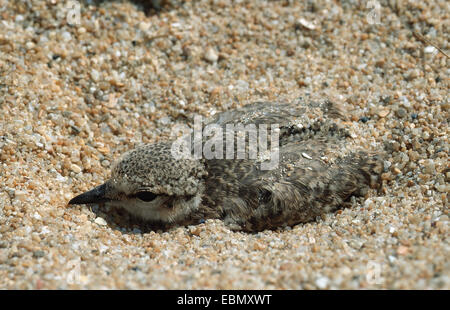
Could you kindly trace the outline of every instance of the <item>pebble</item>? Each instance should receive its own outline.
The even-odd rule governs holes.
[[[297,23],[306,29],[311,30],[317,29],[316,28],[316,27],[313,23],[308,21],[303,18],[301,18],[297,20]]]
[[[407,75],[407,79],[410,80],[412,80],[420,76],[421,72],[420,70],[416,68],[417,69],[413,69],[409,71],[408,71]]]
[[[432,54],[438,51],[437,50],[434,46],[428,46],[424,48],[424,52],[428,54]]]
[[[100,74],[97,70],[93,69],[92,69],[90,73],[90,75],[93,80],[93,81],[98,82],[100,79]]]
[[[442,185],[437,184],[436,183],[435,188],[438,192],[445,193],[450,193],[450,185],[440,184]]]
[[[28,196],[30,195],[25,191],[19,190],[15,190],[14,193],[14,198],[20,201],[26,201]]]
[[[425,160],[424,165],[424,172],[428,174],[434,175],[435,173],[435,165],[433,160],[429,159],[430,160]]]
[[[38,250],[33,252],[33,257],[38,258],[44,257],[45,256],[45,252],[41,250]]]
[[[358,120],[364,123],[368,122],[369,120],[369,118],[365,116],[362,117]]]
[[[69,33],[71,32],[64,31],[62,34],[62,39],[65,41],[70,41],[72,38],[71,34]]]
[[[305,153],[302,153],[302,156],[307,159],[310,159],[311,161],[312,157]]]
[[[201,231],[202,231],[199,226],[195,226],[190,228],[190,232],[191,234],[196,236],[200,236]]]
[[[36,45],[32,42],[27,42],[26,44],[26,48],[29,50],[34,48],[35,46]]]
[[[70,168],[73,172],[77,174],[81,172],[82,170],[79,166],[75,164],[71,164],[70,167]]]
[[[210,47],[209,49],[208,47],[205,53],[205,58],[208,62],[213,63],[217,62],[217,61],[219,57],[217,53],[214,49]]]
[[[107,224],[107,222],[101,217],[97,217],[94,222],[99,225],[102,226],[106,226]]]
[[[386,117],[390,112],[390,110],[386,108],[387,109],[382,109],[378,112],[378,116],[382,118]]]
[[[393,171],[396,175],[401,174],[401,170],[396,167],[395,168],[394,166]]]
[[[327,288],[329,281],[330,280],[326,277],[321,277],[317,278],[315,282],[317,286],[319,289],[323,289]]]
[[[399,107],[396,111],[396,115],[400,118],[402,118],[406,116],[407,112],[405,109],[400,107],[400,109]]]
[[[139,25],[139,29],[144,32],[148,31],[150,29],[151,23],[145,22],[140,22]]]
[[[409,248],[405,246],[399,246],[397,249],[397,254],[401,255],[405,255],[408,254],[409,250]]]

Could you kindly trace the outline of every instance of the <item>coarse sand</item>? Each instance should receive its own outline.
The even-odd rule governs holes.
[[[366,288],[407,289],[450,289],[450,260],[448,198],[450,173],[449,164],[449,26],[450,3],[444,0],[372,1],[343,0],[339,1],[224,1],[161,1],[159,10],[146,1],[0,0],[0,289],[15,289],[357,289]],[[108,177],[112,163],[124,152],[137,144],[168,139],[175,124],[190,124],[196,115],[207,116],[260,100],[289,101],[301,96],[309,100],[331,100],[346,109],[354,142],[363,147],[384,150],[388,153],[381,192],[369,192],[367,199],[355,199],[350,206],[306,224],[253,234],[230,231],[220,220],[208,220],[204,224],[155,232],[130,220],[127,214],[97,206],[66,206],[70,198],[101,183]]]

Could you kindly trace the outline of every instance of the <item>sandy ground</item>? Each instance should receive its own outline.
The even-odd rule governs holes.
[[[137,1],[83,1],[70,3],[60,0],[0,1],[0,288],[15,289],[129,288],[184,289],[218,288],[223,289],[324,289],[329,288],[450,289],[450,260],[448,198],[450,173],[448,160],[449,82],[449,58],[431,45],[449,51],[449,1],[373,1],[373,7],[362,1],[202,1],[164,1],[159,13]],[[345,108],[349,117],[348,125],[356,134],[354,138],[358,145],[388,150],[381,193],[372,192],[366,200],[310,223],[280,230],[249,234],[231,231],[219,221],[165,231],[152,231],[137,223],[129,223],[126,214],[97,207],[67,206],[68,199],[106,180],[114,159],[137,143],[168,139],[173,125],[191,122],[195,115],[206,116],[259,100],[292,100],[300,96],[316,100],[331,99]]]

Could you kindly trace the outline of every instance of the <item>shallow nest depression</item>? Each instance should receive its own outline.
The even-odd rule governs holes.
[[[421,1],[379,1],[380,6],[370,7],[359,1],[197,1],[80,1],[69,7],[66,0],[0,1],[0,213],[0,287],[10,289],[97,288],[244,289],[385,288],[450,289],[448,193],[450,172],[448,167],[449,73],[449,3],[439,0],[425,4]],[[126,215],[96,207],[66,206],[69,198],[101,183],[108,177],[111,165],[118,156],[138,143],[166,140],[175,125],[189,123],[195,115],[209,116],[259,100],[292,100],[300,96],[319,101],[329,99],[344,107],[349,117],[348,126],[354,134],[353,143],[371,149],[383,148],[388,151],[381,191],[314,222],[280,230],[249,234],[230,231],[220,220],[164,231],[146,230],[138,223],[129,223]]]

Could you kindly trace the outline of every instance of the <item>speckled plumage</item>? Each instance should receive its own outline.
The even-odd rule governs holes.
[[[382,169],[382,161],[379,155],[349,145],[350,136],[345,127],[345,118],[337,106],[328,101],[323,103],[305,102],[300,99],[291,103],[261,102],[248,105],[240,109],[217,114],[209,123],[224,127],[228,124],[279,124],[279,166],[272,170],[261,170],[259,159],[205,159],[195,160],[185,159],[177,160],[170,155],[170,142],[144,145],[126,153],[113,168],[111,178],[103,185],[90,192],[81,195],[71,200],[71,204],[88,203],[102,201],[123,208],[140,218],[149,221],[172,225],[196,224],[208,218],[221,218],[232,230],[257,231],[311,221],[322,214],[336,210],[352,195],[364,195],[368,188],[376,186]]]

